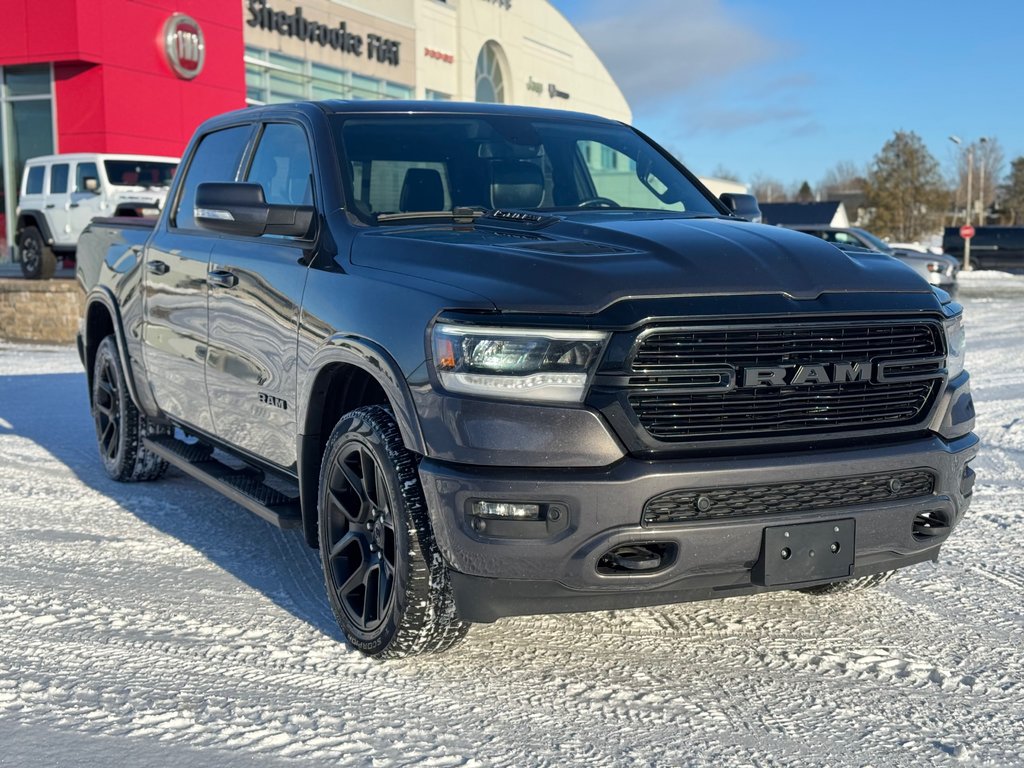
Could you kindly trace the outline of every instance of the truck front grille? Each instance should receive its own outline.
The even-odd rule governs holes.
[[[888,320],[735,326],[726,328],[655,328],[641,333],[627,367],[625,399],[640,427],[652,438],[664,444],[826,433],[911,426],[920,423],[927,415],[941,387],[944,362],[944,343],[939,322]],[[831,379],[752,387],[742,373],[752,368],[786,370],[788,383],[801,366],[830,371],[836,365],[860,364],[871,369],[871,377],[835,376]]]
[[[645,505],[642,521],[645,526],[668,524],[696,520],[703,520],[837,508],[890,500],[906,499],[930,495],[934,492],[935,477],[931,472],[923,469],[913,469],[869,475],[787,483],[672,491],[653,498]]]
[[[879,385],[863,382],[698,394],[667,392],[630,395],[629,402],[644,429],[655,438],[665,441],[677,441],[714,438],[741,438],[753,436],[842,431],[913,423],[929,405],[938,385],[937,380]]]

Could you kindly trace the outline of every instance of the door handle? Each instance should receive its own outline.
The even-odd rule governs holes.
[[[47,209],[52,209],[56,207],[55,204],[51,203],[50,204],[46,204],[45,207]]]
[[[169,270],[169,266],[162,261],[155,260],[153,261],[147,261],[146,267],[148,271],[156,275],[165,275]]]
[[[79,207],[79,203],[71,203],[69,207],[72,208],[77,208]]]
[[[238,283],[238,279],[236,275],[229,271],[225,270],[215,270],[209,272],[207,276],[207,281],[210,286],[229,288],[235,287]]]

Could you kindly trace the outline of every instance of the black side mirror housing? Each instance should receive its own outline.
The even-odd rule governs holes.
[[[762,214],[755,196],[750,194],[730,193],[723,193],[719,198],[729,209],[734,215],[759,224],[762,220]]]
[[[199,227],[220,233],[247,236],[258,236],[270,234],[298,237],[307,237],[312,227],[315,211],[312,206],[298,206],[266,203],[262,185],[252,183],[229,182],[206,182],[198,185],[194,205],[194,219]]]

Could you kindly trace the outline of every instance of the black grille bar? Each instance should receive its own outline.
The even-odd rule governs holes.
[[[896,499],[906,499],[930,495],[934,492],[935,477],[932,473],[922,468],[869,475],[787,483],[756,485],[737,487],[671,491],[653,498],[645,505],[642,521],[645,526],[669,524],[694,520],[705,520],[836,508]]]
[[[721,362],[743,366],[779,365],[789,362],[812,363],[839,360],[860,360],[879,357],[894,358],[932,357],[943,354],[939,326],[932,323],[876,324],[837,324],[718,329],[655,329],[642,336],[632,360],[632,370],[639,373]]]

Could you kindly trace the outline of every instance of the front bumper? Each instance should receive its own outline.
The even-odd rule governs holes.
[[[935,435],[895,444],[849,449],[753,456],[654,461],[626,458],[607,468],[541,469],[474,467],[425,459],[419,467],[437,542],[450,569],[458,611],[465,620],[487,622],[503,616],[633,607],[754,593],[781,588],[760,584],[755,572],[766,526],[846,519],[856,521],[854,577],[936,559],[940,547],[968,507],[974,475],[967,467],[978,451],[978,438],[970,433],[949,441]],[[931,495],[848,506],[712,520],[697,520],[647,527],[640,522],[645,503],[654,496],[678,489],[730,488],[840,478],[902,470],[927,469],[936,477]],[[560,523],[526,535],[496,536],[476,528],[469,510],[473,500],[538,502],[560,510]],[[675,552],[671,563],[655,571],[609,574],[598,569],[602,556],[620,545],[668,544]],[[914,518],[927,511],[941,516],[950,526],[942,535],[919,541],[913,534]],[[782,587],[807,586],[821,581]]]

